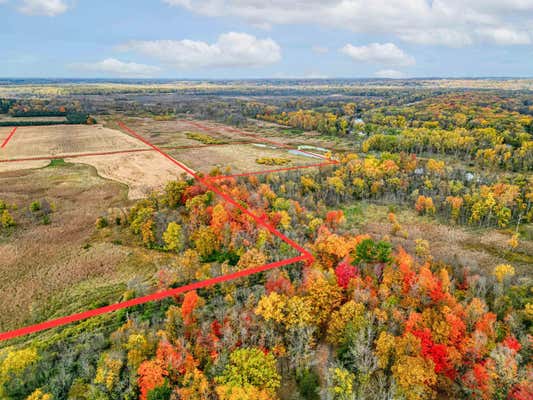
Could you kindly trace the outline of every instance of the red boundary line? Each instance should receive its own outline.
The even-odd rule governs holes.
[[[186,285],[177,288],[164,291],[126,301],[87,311],[33,325],[0,334],[0,341],[6,340],[30,334],[79,321],[114,311],[174,296],[188,291],[197,289],[261,272],[309,259],[304,255],[257,267],[244,270]]]
[[[326,162],[312,164],[274,169],[258,171],[242,173],[239,174],[227,175],[211,176],[206,178],[207,180],[212,181],[227,179],[232,178],[244,177],[256,175],[261,175],[266,174],[286,171],[303,169],[317,167],[321,167],[329,165],[334,165],[340,163],[335,160],[331,160]]]
[[[255,139],[260,143],[268,143],[272,144],[276,146],[298,151],[305,154],[324,159],[327,158],[322,155],[298,149],[283,143],[278,142],[268,139],[264,138],[259,135],[243,131],[232,127],[225,126],[221,128],[231,132],[237,133],[241,135],[251,137]],[[177,121],[184,123],[194,126],[197,128],[209,131],[217,131],[217,128],[212,128],[198,122],[187,120],[182,119]]]
[[[145,148],[143,149],[135,149],[119,150],[104,152],[82,153],[72,154],[68,154],[53,156],[42,156],[22,158],[10,159],[0,159],[0,163],[20,162],[27,161],[36,161],[60,159],[69,158],[77,158],[94,156],[98,156],[133,153],[140,152],[155,151],[151,148]],[[251,142],[234,142],[230,143],[225,143],[205,145],[191,145],[162,147],[165,149],[170,150],[189,149],[202,148],[235,144],[247,144]]]
[[[310,164],[300,166],[286,167],[274,169],[237,174],[208,177],[206,179],[210,181],[221,180],[229,178],[245,177],[249,176],[294,170],[338,164],[340,161],[329,159],[322,155],[295,148],[286,144],[263,138],[258,135],[246,132],[230,127],[224,126],[222,129],[237,133],[241,135],[248,136],[260,141],[259,143],[269,143],[273,145],[291,150],[295,150],[300,152],[306,154],[326,160],[326,162]],[[217,129],[209,127],[196,121],[184,120],[177,120],[183,123],[189,124],[197,128],[209,131],[217,131]]]
[[[4,148],[13,136],[17,129],[17,127],[14,127],[10,133],[4,141],[0,147],[0,148]]]
[[[258,216],[229,196],[187,167],[141,136],[119,121],[119,126],[127,132],[156,151],[189,174],[208,189],[250,217],[259,225],[263,227],[299,252],[299,256],[253,268],[228,274],[198,282],[192,283],[181,287],[160,292],[134,299],[79,313],[28,326],[7,332],[0,333],[0,341],[2,341],[61,326],[88,318],[156,300],[160,300],[169,297],[188,291],[231,280],[302,261],[311,262],[315,259],[310,252],[280,232],[267,221],[265,215]]]

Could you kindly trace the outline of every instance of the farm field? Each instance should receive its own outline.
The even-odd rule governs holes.
[[[118,131],[106,128],[100,125],[55,125],[51,126],[38,126],[18,127],[15,133],[9,142],[1,151],[1,159],[15,159],[35,157],[59,157],[70,154],[101,152],[113,150],[125,150],[145,148],[147,147],[135,139]],[[0,132],[0,137],[7,136],[11,128],[2,128]]]
[[[138,199],[155,190],[160,190],[166,182],[179,178],[183,171],[137,139],[119,130],[118,126],[112,122],[106,125],[114,127],[74,125],[56,126],[19,127],[0,154],[3,160],[8,162],[0,162],[0,172],[43,167],[49,163],[45,160],[26,160],[44,157],[64,158],[69,162],[94,166],[101,176],[127,185],[129,189],[128,195],[130,199]],[[256,160],[263,158],[283,159],[283,166],[291,167],[309,164],[317,161],[316,157],[297,153],[271,143],[278,143],[282,146],[290,146],[285,137],[268,135],[264,139],[260,134],[250,133],[253,137],[242,134],[227,126],[216,124],[191,121],[156,121],[152,119],[136,119],[128,118],[129,125],[154,144],[168,151],[170,155],[197,171],[207,173],[217,166],[233,173],[252,172],[273,169],[272,165],[256,163]],[[215,141],[214,144],[191,138],[191,134],[199,134]],[[6,137],[10,134],[11,128],[2,128],[0,134]],[[262,140],[270,141],[266,144],[260,144]],[[16,162],[10,161],[24,159]]]
[[[52,126],[19,127],[9,142],[0,153],[2,160],[14,160],[45,157],[64,158],[73,163],[77,162],[94,166],[101,176],[126,184],[129,188],[129,198],[138,198],[156,189],[161,189],[165,182],[176,178],[179,170],[161,156],[153,153],[147,146],[138,140],[122,132],[100,126],[68,125]],[[12,171],[44,167],[50,162],[46,160],[24,160],[15,162],[0,162],[0,172]],[[12,128],[0,128],[0,135],[8,136]],[[119,153],[122,151],[134,151],[134,153]],[[112,154],[97,155],[98,153],[110,153]],[[84,156],[95,153],[96,155]]]

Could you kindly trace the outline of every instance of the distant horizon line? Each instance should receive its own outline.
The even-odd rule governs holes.
[[[217,82],[232,81],[333,81],[337,80],[358,81],[405,81],[428,80],[532,80],[533,76],[461,76],[457,77],[441,76],[431,76],[409,77],[398,78],[380,77],[311,77],[307,78],[303,77],[273,77],[251,78],[162,78],[130,77],[126,78],[114,77],[17,77],[0,77],[0,84],[4,81],[19,81],[23,80],[44,81],[135,81],[183,81],[187,82],[204,81],[213,81]]]

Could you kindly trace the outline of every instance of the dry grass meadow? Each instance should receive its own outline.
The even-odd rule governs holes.
[[[3,278],[0,282],[0,326],[2,330],[30,321],[35,313],[42,312],[44,317],[54,309],[43,310],[41,306],[51,298],[67,290],[72,290],[79,284],[88,280],[95,280],[106,286],[118,274],[118,267],[127,255],[127,251],[117,246],[103,244],[92,247],[87,246],[94,231],[94,220],[111,206],[123,203],[126,196],[126,189],[123,185],[100,178],[92,167],[68,164],[60,167],[50,167],[41,169],[5,172],[0,174],[0,198],[12,205],[16,205],[18,210],[13,212],[18,226],[11,235],[0,237],[0,262]],[[47,225],[33,219],[28,209],[30,202],[46,199],[57,210],[51,214],[51,223]]]
[[[520,242],[519,246],[511,252],[507,242],[511,235],[495,229],[474,229],[462,226],[451,226],[432,218],[420,216],[410,208],[397,208],[396,213],[398,221],[407,233],[407,238],[393,235],[391,231],[391,224],[388,220],[389,206],[358,202],[344,209],[349,225],[361,233],[368,233],[376,237],[386,237],[396,246],[401,246],[413,255],[416,251],[416,239],[428,240],[430,253],[433,259],[457,267],[466,267],[473,272],[480,271],[490,274],[497,265],[510,262],[516,268],[518,275],[525,275],[529,272],[533,258],[533,242],[525,240]]]
[[[100,176],[126,184],[129,188],[128,195],[129,199],[138,199],[146,196],[153,191],[161,190],[168,181],[180,179],[184,171],[180,168],[158,153],[154,151],[148,151],[137,153],[129,153],[99,156],[90,156],[81,158],[65,159],[65,161],[79,163],[87,164],[95,167]]]

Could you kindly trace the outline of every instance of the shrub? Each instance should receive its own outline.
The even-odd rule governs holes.
[[[297,379],[298,389],[301,395],[305,399],[312,400],[316,400],[320,399],[318,392],[319,384],[319,380],[317,374],[310,370],[306,369],[301,371],[297,374]]]
[[[194,132],[187,132],[186,136],[190,139],[194,140],[199,141],[205,144],[222,144],[227,143],[227,141],[221,140],[205,134]]]
[[[287,164],[291,162],[291,160],[286,158],[272,157],[265,157],[254,160],[259,164],[276,166],[274,165],[283,165]]]
[[[0,219],[0,223],[3,228],[6,228],[11,227],[15,225],[15,222],[13,218],[7,209],[4,209],[1,214]]]
[[[155,388],[148,392],[147,399],[148,400],[169,400],[172,393],[172,389],[169,387],[167,382],[165,382],[165,384],[161,386]]]
[[[36,212],[40,210],[41,209],[41,205],[39,201],[34,201],[30,204],[30,208],[29,206],[31,212]]]
[[[106,218],[104,217],[101,217],[97,218],[95,225],[97,229],[101,229],[106,227],[108,226],[108,222]]]

